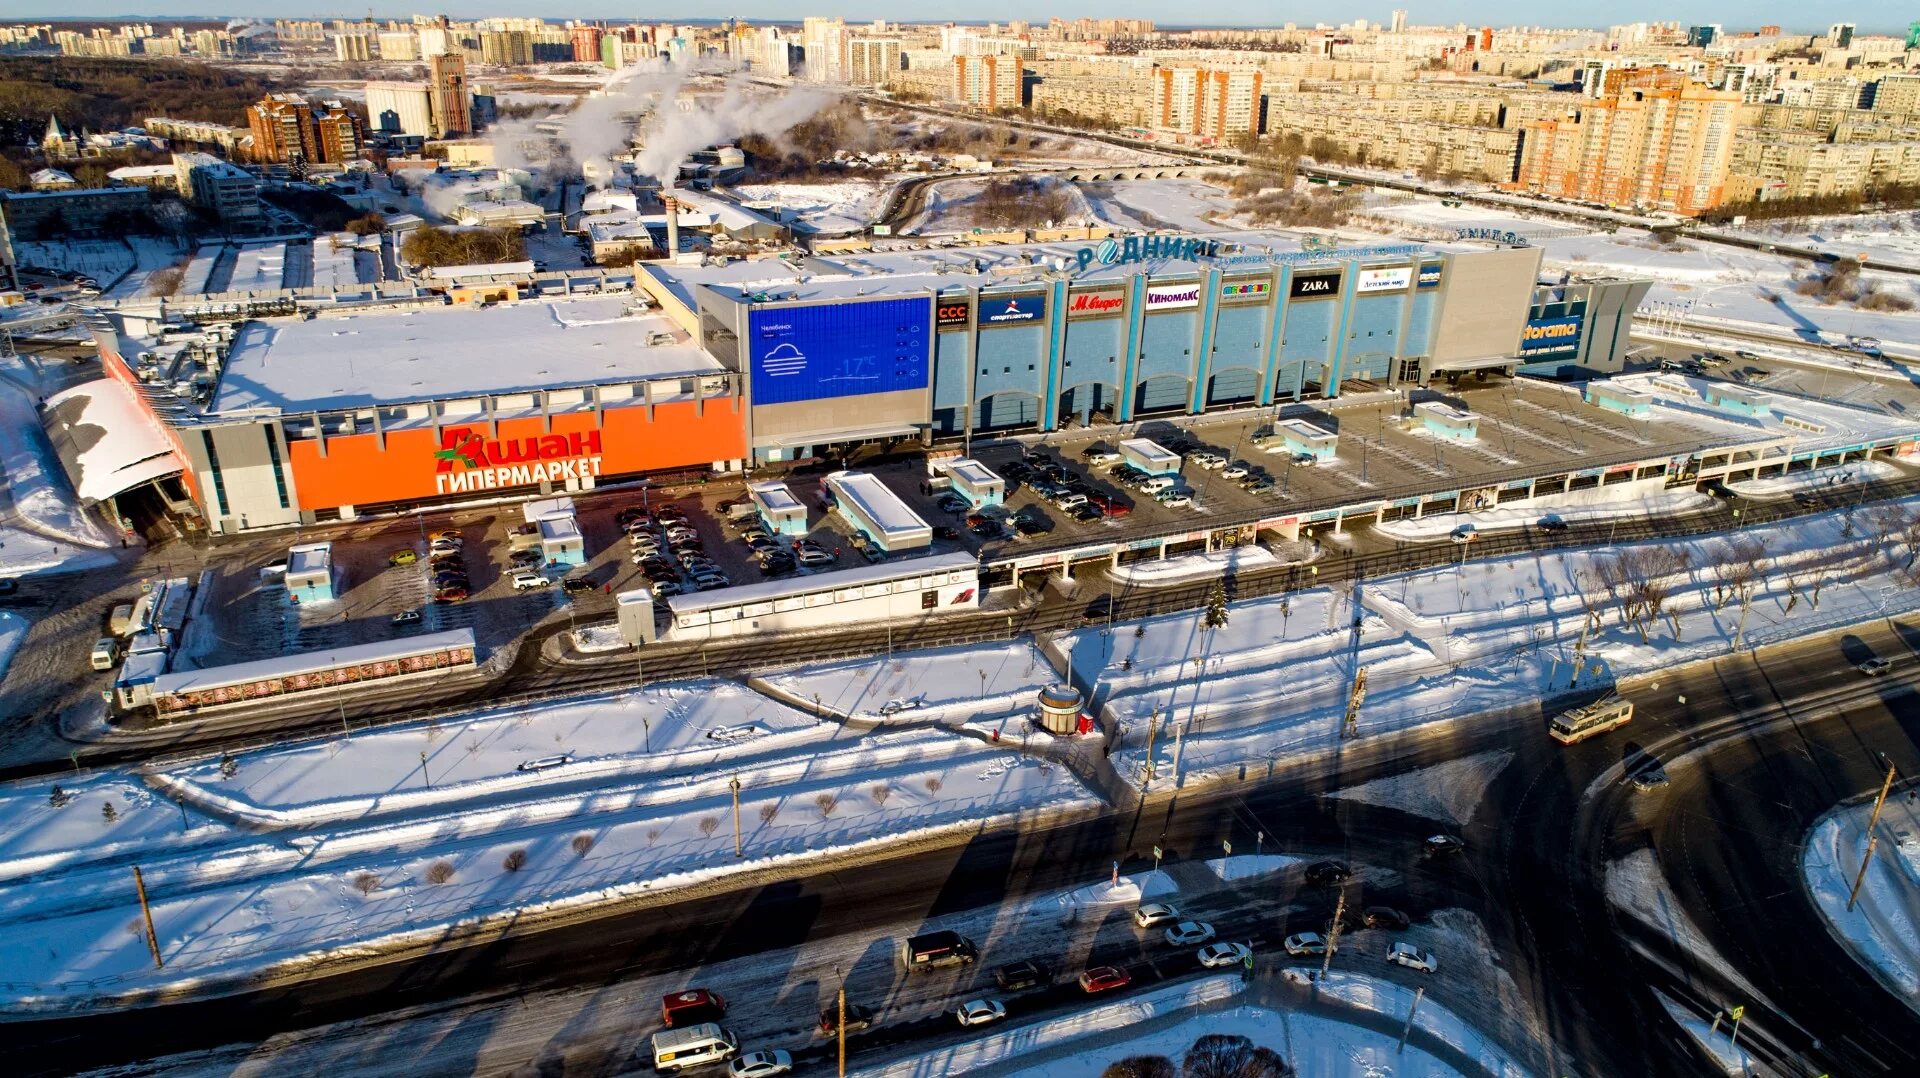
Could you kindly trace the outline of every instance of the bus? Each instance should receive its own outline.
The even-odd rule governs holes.
[[[1571,744],[1624,726],[1632,719],[1633,704],[1613,693],[1592,703],[1563,712],[1550,723],[1550,735],[1562,744]]]

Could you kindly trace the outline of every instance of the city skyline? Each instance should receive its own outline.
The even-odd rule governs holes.
[[[1378,11],[1354,10],[1334,18],[1309,3],[1266,5],[1249,0],[1233,0],[1216,6],[1221,17],[1201,20],[1170,20],[1167,5],[1149,0],[1117,0],[1107,3],[1073,2],[1051,5],[1039,12],[1019,3],[972,5],[962,19],[936,8],[905,14],[895,5],[826,2],[796,13],[792,6],[757,0],[730,5],[726,14],[691,20],[700,24],[732,17],[761,22],[798,23],[803,15],[912,23],[1026,21],[1043,23],[1050,18],[1152,18],[1160,29],[1207,28],[1338,25],[1364,19],[1375,25],[1387,22],[1396,6],[1384,3]],[[1459,24],[1577,29],[1641,22],[1720,23],[1732,29],[1750,29],[1777,23],[1791,33],[1818,34],[1832,21],[1852,21],[1863,34],[1892,34],[1903,30],[1911,17],[1889,2],[1870,2],[1837,13],[1819,14],[1781,0],[1749,4],[1711,3],[1677,6],[1649,1],[1610,5],[1589,20],[1545,18],[1536,6],[1513,0],[1442,0],[1406,7],[1411,25],[1448,26]],[[164,11],[131,11],[112,1],[66,5],[58,12],[27,12],[12,17],[12,21],[84,21],[162,19],[357,19],[365,12],[319,9],[289,12],[285,6],[254,2],[181,4]],[[613,21],[659,21],[670,13],[641,10],[609,0],[581,0],[565,10],[543,16],[549,20],[594,19]],[[433,12],[459,18],[526,16],[525,6],[505,0],[435,6]],[[404,18],[416,11],[374,9],[375,19]]]

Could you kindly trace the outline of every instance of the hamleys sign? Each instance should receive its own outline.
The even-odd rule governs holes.
[[[498,440],[485,438],[482,428],[448,428],[441,431],[440,448],[434,455],[436,489],[439,494],[457,494],[594,477],[602,475],[601,434],[598,430]]]

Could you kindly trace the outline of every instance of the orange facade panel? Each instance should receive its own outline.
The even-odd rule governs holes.
[[[291,441],[289,455],[299,509],[312,510],[514,490],[534,491],[544,481],[558,488],[582,478],[696,467],[747,456],[743,412],[730,398],[605,409],[603,427],[592,412],[555,414],[549,431],[540,416],[501,420],[495,437],[484,423],[391,431],[382,438],[374,433],[335,436],[319,440]]]

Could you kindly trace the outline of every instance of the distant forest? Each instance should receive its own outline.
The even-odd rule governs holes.
[[[0,57],[0,146],[38,145],[49,115],[54,115],[70,130],[104,131],[139,125],[147,116],[166,115],[242,126],[245,109],[278,85],[254,75],[235,73],[212,65],[161,60],[65,57]]]

